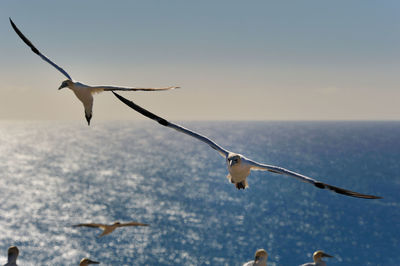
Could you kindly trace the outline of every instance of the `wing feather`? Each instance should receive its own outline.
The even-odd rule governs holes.
[[[127,222],[129,223],[124,223],[119,225],[120,227],[131,226],[149,226],[149,224],[142,223],[136,222]]]
[[[82,224],[78,224],[71,226],[74,227],[88,227],[99,228],[103,228],[106,226],[103,224],[87,223],[80,223]]]
[[[131,87],[133,88],[125,87],[107,86],[95,86],[91,88],[96,89],[104,91],[164,91],[166,90],[177,89],[181,87],[174,86],[157,88],[141,88]]]
[[[14,30],[17,34],[24,42],[24,43],[28,45],[34,53],[40,56],[43,60],[47,62],[54,67],[70,80],[72,80],[72,79],[68,73],[62,68],[53,62],[43,54],[30,42],[28,38],[25,37],[22,33],[17,27],[11,19],[10,17],[9,19],[11,24]]]
[[[219,152],[219,154],[225,158],[229,153],[229,151],[227,151],[210,139],[202,135],[176,124],[174,124],[156,115],[137,105],[131,101],[113,92],[113,93],[117,98],[130,107],[136,111],[149,118],[156,121],[160,124],[164,126],[172,128],[187,135],[191,136],[207,144],[217,151]]]
[[[315,180],[311,178],[295,172],[288,170],[284,168],[270,165],[263,164],[250,160],[246,158],[245,161],[251,165],[251,169],[255,170],[259,170],[268,171],[279,174],[290,176],[298,179],[304,182],[312,184],[317,187],[321,189],[326,189],[331,190],[337,193],[345,195],[359,198],[372,199],[379,199],[383,197],[371,195],[363,194],[338,187],[334,186]]]

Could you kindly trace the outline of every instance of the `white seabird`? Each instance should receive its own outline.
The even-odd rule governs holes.
[[[3,266],[17,266],[17,263],[16,263],[18,255],[19,255],[19,251],[17,247],[16,246],[12,246],[8,248],[8,262]]]
[[[267,260],[268,256],[267,252],[263,249],[258,249],[255,254],[255,256],[254,260],[244,263],[243,266],[267,266]]]
[[[149,224],[140,223],[136,222],[132,222],[124,223],[116,222],[110,225],[104,224],[89,223],[85,223],[73,225],[73,227],[90,227],[99,228],[103,230],[102,234],[101,234],[97,237],[101,237],[108,234],[112,233],[115,229],[119,227],[134,226],[149,226]]]
[[[90,264],[100,264],[100,262],[90,260],[89,258],[83,258],[80,262],[79,266],[88,266]]]
[[[326,266],[326,262],[321,259],[324,257],[332,258],[334,257],[328,254],[327,254],[320,250],[314,252],[313,257],[314,262],[306,263],[299,266]]]
[[[129,88],[125,87],[105,86],[92,86],[86,85],[82,83],[73,81],[71,77],[64,69],[60,67],[39,51],[22,33],[13,22],[10,17],[9,19],[11,24],[13,28],[20,38],[30,47],[33,52],[41,57],[45,61],[54,67],[64,75],[68,80],[63,81],[61,85],[58,89],[61,89],[67,87],[73,91],[78,99],[83,103],[85,115],[88,125],[90,125],[90,121],[92,117],[93,95],[95,93],[99,93],[105,91],[161,91],[179,88],[175,86],[160,88]]]
[[[247,158],[240,154],[234,153],[223,148],[208,138],[195,132],[176,124],[174,124],[152,113],[121,96],[113,92],[116,97],[124,103],[136,111],[149,118],[156,121],[161,125],[172,128],[178,131],[193,137],[207,144],[217,151],[222,156],[226,159],[226,161],[229,173],[227,177],[231,183],[234,183],[237,189],[244,189],[248,187],[247,178],[250,174],[250,170],[257,170],[268,171],[279,174],[285,175],[296,178],[304,182],[312,184],[318,188],[323,189],[328,189],[341,194],[354,197],[370,199],[377,199],[382,197],[370,195],[362,194],[334,186],[315,180],[311,178],[284,168],[260,163]]]

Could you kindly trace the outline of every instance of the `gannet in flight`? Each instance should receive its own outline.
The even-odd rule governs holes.
[[[301,266],[326,266],[326,262],[321,259],[324,257],[332,258],[334,256],[327,254],[320,250],[319,250],[315,252],[314,251],[313,258],[314,262],[302,264]]]
[[[89,258],[83,258],[80,262],[79,266],[88,266],[90,264],[100,264],[100,262],[90,260]]]
[[[18,254],[19,256],[19,251],[17,247],[16,246],[12,246],[8,248],[8,262],[3,266],[17,266],[16,262],[17,260]]]
[[[257,170],[268,171],[279,174],[290,176],[311,184],[321,189],[328,189],[341,194],[354,197],[370,199],[382,198],[371,195],[362,194],[320,182],[311,178],[280,167],[259,163],[247,158],[240,154],[234,153],[225,149],[206,137],[181,126],[170,122],[150,112],[121,96],[113,92],[116,97],[124,103],[133,109],[145,116],[156,121],[163,126],[169,127],[183,133],[193,137],[207,144],[217,151],[222,156],[226,159],[227,166],[229,173],[227,177],[231,183],[234,183],[237,189],[244,189],[248,187],[247,178],[250,174],[250,170]]]
[[[267,266],[267,260],[268,256],[267,252],[263,249],[258,249],[255,254],[255,256],[254,260],[248,262],[244,264],[242,265],[244,266]]]
[[[97,237],[101,237],[108,234],[112,233],[115,229],[119,227],[132,226],[149,226],[149,224],[140,223],[136,222],[132,222],[124,223],[116,222],[110,225],[104,224],[87,223],[85,224],[77,224],[72,226],[75,227],[90,227],[99,228],[103,230],[102,234],[101,234]]]
[[[58,89],[61,89],[67,87],[73,91],[78,99],[83,103],[85,115],[88,125],[90,125],[90,121],[92,116],[93,96],[94,93],[99,93],[105,91],[160,91],[173,89],[180,88],[175,86],[160,88],[132,88],[109,86],[91,86],[83,84],[82,83],[73,81],[69,74],[62,68],[60,67],[39,51],[22,33],[13,22],[10,17],[9,19],[11,24],[13,28],[18,35],[31,49],[34,53],[40,56],[43,60],[47,62],[54,67],[64,75],[68,80],[63,81],[61,85]]]

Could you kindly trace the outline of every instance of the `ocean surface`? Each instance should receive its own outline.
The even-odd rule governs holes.
[[[238,191],[226,178],[227,172],[224,159],[215,151],[202,142],[150,121],[95,122],[90,128],[83,122],[20,122],[2,121],[0,128],[0,265],[6,263],[7,249],[12,244],[20,248],[19,265],[78,265],[81,258],[88,257],[105,265],[240,265],[253,258],[256,249],[263,248],[269,252],[268,265],[298,265],[312,260],[312,253],[320,248],[335,258],[326,259],[329,265],[400,265],[400,122],[181,122],[182,125],[210,137],[226,149],[240,153],[257,161],[284,167],[327,183],[363,193],[384,196],[382,200],[368,200],[349,197],[320,189],[292,178],[266,172],[252,172],[248,180],[250,188]],[[93,228],[71,228],[73,224],[90,222],[109,223],[135,221],[150,223],[149,227],[121,227],[106,237],[98,238],[101,230]]]

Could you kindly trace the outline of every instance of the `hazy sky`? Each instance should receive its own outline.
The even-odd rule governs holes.
[[[76,80],[90,85],[157,86],[179,85],[183,89],[166,92],[133,92],[123,94],[146,108],[171,120],[221,119],[226,120],[282,120],[383,119],[398,120],[400,116],[400,1],[170,1],[101,1],[97,0],[75,1],[14,1],[2,0],[0,4],[0,69],[0,119],[19,119],[84,120],[83,107],[70,90],[56,90],[65,77],[30,51],[14,32],[8,21],[9,16],[37,48],[66,70]],[[123,105],[109,93],[103,93],[95,96],[93,122],[105,120],[143,119],[140,115]]]

